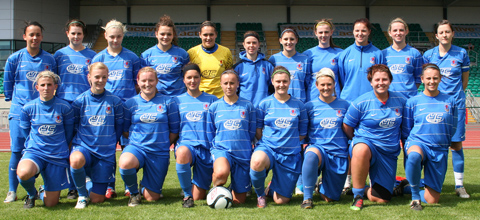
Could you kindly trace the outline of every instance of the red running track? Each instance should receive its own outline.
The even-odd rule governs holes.
[[[467,124],[466,129],[466,139],[463,143],[463,147],[466,149],[480,149],[480,124]],[[7,132],[0,132],[0,151],[10,151],[10,140],[9,133]],[[118,151],[121,147],[117,145],[117,149]]]

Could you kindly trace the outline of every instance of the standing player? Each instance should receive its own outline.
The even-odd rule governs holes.
[[[144,67],[139,71],[137,80],[140,90],[140,94],[128,100],[125,104],[125,120],[124,129],[129,139],[129,144],[124,150],[119,160],[120,173],[131,194],[128,204],[131,208],[141,203],[141,196],[139,192],[137,181],[137,173],[140,168],[143,168],[143,177],[141,184],[144,188],[141,194],[149,201],[154,201],[162,198],[162,188],[168,170],[170,154],[169,146],[175,142],[178,137],[179,127],[179,121],[177,105],[172,97],[157,93],[156,85],[159,81],[155,69],[148,67]]]
[[[317,73],[322,69],[326,67],[331,69],[335,74],[336,78],[338,78],[338,62],[337,57],[339,53],[343,51],[343,50],[334,44],[332,36],[335,29],[331,19],[322,19],[318,20],[314,27],[314,33],[318,41],[318,45],[304,52],[303,54],[309,57],[309,64],[311,65],[310,69],[312,73]],[[319,91],[316,86],[316,78],[315,74],[312,74],[309,80],[309,85],[307,91],[307,101],[316,100],[319,95]],[[335,83],[335,90],[336,94],[340,94],[340,90],[339,83]]]
[[[362,18],[355,21],[353,33],[356,42],[340,53],[338,57],[338,67],[339,75],[338,82],[340,85],[341,92],[339,97],[350,102],[354,101],[358,97],[367,92],[372,91],[372,88],[366,77],[368,68],[376,64],[385,64],[386,61],[381,51],[368,40],[373,26],[367,18]]]
[[[50,71],[41,71],[36,77],[36,83],[35,87],[39,94],[39,98],[25,104],[21,112],[20,126],[26,139],[25,144],[26,148],[17,169],[17,174],[21,184],[27,192],[25,200],[24,208],[34,208],[37,194],[35,187],[35,179],[41,172],[45,187],[40,187],[38,192],[46,207],[54,206],[59,203],[60,190],[68,187],[68,159],[69,151],[68,147],[73,135],[73,127],[74,115],[71,106],[65,101],[54,96],[55,91],[58,87],[59,77],[54,73]]]
[[[182,80],[182,67],[189,62],[190,59],[188,53],[183,49],[178,46],[178,41],[177,34],[174,23],[169,16],[165,15],[164,14],[156,25],[156,31],[155,33],[158,40],[158,44],[143,52],[141,56],[142,62],[142,67],[149,66],[156,70],[159,81],[157,88],[161,94],[172,96],[176,96],[185,92],[185,85]]]
[[[468,84],[470,60],[466,50],[458,46],[452,45],[452,42],[454,35],[453,27],[448,20],[444,20],[436,24],[435,31],[436,37],[439,41],[439,45],[435,48],[431,49],[424,53],[424,62],[436,64],[440,68],[442,76],[438,90],[443,93],[456,97],[456,105],[458,109],[458,120],[456,132],[451,141],[452,161],[455,179],[456,194],[461,198],[470,198],[463,185],[464,171],[464,160],[463,145],[462,143],[465,139],[465,128],[466,114],[465,95],[464,91]]]
[[[11,156],[8,168],[9,178],[9,190],[6,198],[3,202],[9,203],[17,200],[16,192],[18,185],[18,181],[16,171],[19,162],[22,156],[22,151],[24,148],[25,139],[20,128],[20,116],[21,108],[28,102],[40,96],[33,86],[38,73],[45,70],[50,70],[56,73],[56,65],[55,60],[52,55],[40,48],[41,43],[43,39],[43,29],[42,25],[35,21],[25,23],[23,38],[26,42],[27,46],[9,56],[5,65],[4,78],[4,89],[5,101],[12,101],[11,107],[8,115],[11,141]]]
[[[342,192],[343,186],[348,170],[348,139],[341,127],[346,112],[349,106],[349,103],[334,96],[335,88],[335,74],[330,68],[323,68],[316,74],[316,87],[319,92],[319,96],[313,99],[305,105],[309,120],[308,129],[308,135],[310,143],[306,150],[302,168],[302,173],[304,188],[304,200],[301,205],[302,208],[309,209],[313,208],[313,193],[318,174],[322,173],[323,180],[320,190],[322,199],[328,202],[339,200]]]
[[[275,93],[261,101],[257,109],[257,124],[256,137],[259,141],[251,158],[250,167],[250,176],[252,180],[252,184],[257,195],[257,207],[262,208],[266,208],[266,194],[273,197],[276,204],[284,204],[289,202],[295,187],[296,182],[301,172],[301,150],[300,141],[307,135],[308,117],[303,102],[288,94],[291,76],[288,70],[282,66],[276,66],[272,75],[272,83],[275,89]],[[267,175],[267,170],[272,170],[273,174],[272,180],[266,193],[265,191],[265,179]]]
[[[88,79],[91,86],[91,89],[81,94],[72,104],[75,114],[75,124],[76,134],[72,142],[73,151],[70,155],[70,167],[74,182],[77,188],[79,196],[75,208],[82,209],[86,207],[90,198],[92,203],[99,203],[104,202],[108,184],[115,175],[115,158],[116,145],[123,131],[124,115],[124,108],[122,100],[105,89],[108,77],[108,67],[100,61],[89,66],[89,70]],[[86,178],[87,174],[90,177],[92,184],[91,190],[86,188]]]
[[[350,150],[352,179],[354,199],[351,209],[357,211],[363,209],[363,200],[365,192],[365,182],[368,174],[370,177],[370,189],[366,193],[369,200],[373,202],[379,202],[384,203],[390,201],[395,182],[395,177],[397,165],[397,158],[400,151],[400,127],[402,120],[402,114],[406,99],[401,95],[396,92],[388,91],[390,85],[393,77],[386,65],[378,64],[369,68],[367,77],[374,91],[365,93],[352,102],[344,118],[344,130],[348,137],[353,138]]]
[[[241,60],[237,63],[233,67],[236,72],[239,73],[240,81],[239,96],[248,100],[251,101],[254,106],[257,106],[261,100],[269,95],[269,87],[271,84],[270,75],[274,67],[273,64],[266,60],[265,55],[259,52],[260,42],[258,33],[254,31],[247,31],[244,35],[244,40],[243,45],[246,50],[238,54]]]
[[[420,84],[421,67],[423,63],[423,59],[422,56],[418,50],[406,44],[406,37],[409,33],[408,26],[404,20],[400,18],[395,18],[389,23],[388,32],[393,42],[391,46],[382,51],[384,56],[387,61],[386,65],[388,66],[393,76],[393,80],[389,91],[396,91],[403,95],[407,99],[414,96],[418,93],[417,90]]]
[[[212,148],[210,148],[213,161],[213,173],[212,178],[213,186],[221,186],[225,184],[231,172],[231,187],[233,191],[233,201],[236,203],[244,203],[246,199],[246,194],[251,188],[248,168],[252,152],[252,142],[255,136],[255,126],[256,120],[255,109],[252,104],[248,100],[238,97],[237,92],[239,84],[239,78],[237,74],[234,70],[230,69],[222,73],[221,78],[221,86],[224,94],[223,98],[211,104],[208,110],[207,123],[207,136]]]
[[[70,103],[71,103],[75,100],[77,96],[86,91],[90,88],[87,77],[88,73],[88,67],[96,53],[92,50],[84,46],[82,43],[87,30],[84,22],[78,19],[73,19],[68,21],[65,28],[66,34],[70,43],[69,45],[55,52],[54,57],[56,61],[60,78],[62,82],[56,92],[56,96],[65,100]],[[78,193],[74,184],[71,184],[67,196],[68,199],[77,199]],[[73,180],[69,181],[73,183]]]
[[[108,47],[100,52],[94,57],[92,62],[103,62],[107,67],[110,72],[108,74],[108,80],[105,89],[122,99],[123,102],[137,94],[137,85],[136,80],[138,71],[141,66],[140,60],[136,54],[122,46],[123,38],[127,28],[120,22],[114,19],[109,22],[103,28],[105,32],[104,36],[108,43]],[[108,199],[117,197],[115,190],[115,179],[112,179],[108,187],[106,197]],[[122,137],[120,143],[123,149],[128,144],[128,140]],[[127,197],[129,194],[127,188],[124,193]]]
[[[233,63],[231,51],[226,47],[216,44],[215,41],[217,36],[216,25],[210,21],[204,21],[200,26],[200,30],[199,35],[202,41],[202,43],[188,50],[188,53],[190,57],[190,62],[197,64],[202,71],[202,78],[200,86],[200,91],[204,91],[209,94],[216,95],[219,99],[224,95],[220,85],[221,74],[226,70],[232,68]]]
[[[274,66],[282,66],[286,68],[291,75],[291,81],[290,86],[288,89],[288,94],[292,95],[295,98],[305,103],[307,99],[306,98],[306,90],[308,87],[308,82],[311,73],[309,69],[308,56],[304,54],[297,52],[295,47],[299,40],[299,36],[295,29],[291,27],[286,27],[282,32],[279,39],[280,44],[283,46],[283,51],[273,55],[270,57],[269,61],[273,63]]]
[[[217,100],[216,96],[208,94],[199,90],[201,78],[201,71],[197,64],[190,63],[184,66],[183,70],[184,78],[184,83],[187,88],[187,92],[175,98],[177,102],[180,115],[180,136],[175,150],[176,160],[176,169],[180,184],[184,193],[184,197],[182,207],[189,208],[194,206],[194,200],[204,199],[212,181],[213,165],[207,135],[207,115],[209,106]],[[192,178],[192,165],[193,167],[193,181]]]
[[[448,158],[448,150],[451,140],[456,128],[458,112],[455,103],[455,97],[451,96],[439,91],[438,87],[442,77],[438,66],[434,64],[425,64],[423,68],[423,73],[421,79],[425,86],[423,93],[409,99],[406,104],[403,115],[402,130],[402,138],[404,142],[406,138],[405,149],[406,156],[405,171],[406,175],[411,187],[412,196],[411,209],[416,210],[422,210],[421,201],[428,203],[438,203],[447,168]],[[424,174],[425,190],[420,191],[419,187],[421,175],[422,165],[424,168]]]

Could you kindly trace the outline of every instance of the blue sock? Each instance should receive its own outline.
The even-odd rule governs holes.
[[[107,189],[111,189],[115,191],[115,186],[116,178],[113,178],[113,182],[109,182],[108,185]],[[117,161],[115,159],[115,163],[114,168],[115,168],[114,172],[116,172],[117,165]]]
[[[19,178],[18,177],[19,182],[25,190],[26,190],[29,197],[30,198],[34,198],[36,196],[37,192],[36,188],[35,187],[35,177],[31,177],[30,179],[26,180],[22,180]]]
[[[365,189],[365,187],[363,188],[358,189],[360,188],[352,188],[352,191],[354,195],[354,199],[355,198],[358,196],[364,197]]]
[[[90,180],[91,181],[86,181],[86,185],[85,186],[88,193],[88,197],[90,194],[91,190],[93,186],[93,182]]]
[[[84,167],[83,167],[79,169],[75,169],[71,167],[70,168],[72,174],[73,180],[78,191],[79,196],[89,197],[88,196],[88,192],[86,186],[86,175]]]
[[[451,150],[452,154],[452,160],[453,168],[454,172],[463,173],[464,171],[464,163],[465,157],[464,159],[463,147],[460,151]]]
[[[124,181],[126,186],[130,191],[131,194],[137,194],[139,193],[138,189],[137,176],[137,172],[135,168],[127,169],[125,169],[119,168],[119,171],[123,180]]]
[[[263,170],[258,172],[250,168],[250,177],[252,182],[252,186],[253,186],[256,193],[258,197],[263,196],[265,196],[265,186],[266,170]]]
[[[184,192],[184,195],[185,197],[192,196],[192,187],[191,172],[190,163],[184,164],[182,164],[176,163],[176,167],[177,175],[179,180],[180,186]]]
[[[42,201],[43,203],[44,199],[45,191],[44,189],[40,194],[39,192],[39,197]],[[42,185],[42,188],[44,188],[44,185]]]
[[[69,174],[69,180],[70,184],[69,191],[73,190],[77,190],[73,180],[73,176],[71,171],[70,169],[68,170]]]
[[[411,187],[412,199],[413,200],[420,200],[420,193],[419,195],[420,188],[421,172],[422,166],[421,168],[422,157],[419,153],[415,152],[410,152],[407,157],[407,160],[405,165],[405,169],[406,177],[409,182]]]
[[[421,190],[419,194],[420,194],[421,199],[420,199],[423,203],[427,204],[429,203],[425,200],[424,193],[425,195],[425,190]]]
[[[311,199],[313,198],[313,193],[315,186],[316,181],[318,174],[318,167],[319,159],[317,154],[313,152],[310,151],[305,154],[304,162],[303,160],[302,174],[303,184],[304,200]]]
[[[16,192],[18,187],[19,181],[17,177],[17,173],[16,172],[18,164],[22,156],[21,152],[12,152],[11,155],[9,166],[9,190],[10,191]]]

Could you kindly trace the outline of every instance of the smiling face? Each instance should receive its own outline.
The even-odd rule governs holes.
[[[230,97],[235,96],[237,91],[238,85],[239,87],[239,82],[237,77],[235,74],[231,73],[232,74],[222,74],[221,79],[221,86],[225,96]]]
[[[323,98],[327,98],[331,97],[334,91],[334,85],[335,87],[334,81],[331,77],[327,76],[322,76],[316,80],[316,86],[320,94]]]
[[[26,28],[25,33],[23,36],[23,38],[26,42],[27,44],[27,48],[33,49],[35,50],[40,48],[40,45],[43,39],[43,36],[41,28],[39,26],[31,25]]]
[[[158,40],[158,44],[162,46],[167,47],[171,45],[173,40],[174,36],[173,28],[168,26],[160,26],[156,33],[156,37]]]
[[[439,83],[441,82],[441,75],[439,71],[435,69],[430,68],[426,68],[428,69],[425,69],[421,77],[422,82],[424,85],[426,90],[431,93],[436,93],[438,90]]]
[[[275,93],[278,95],[288,95],[288,91],[290,83],[290,78],[288,74],[284,73],[276,73],[272,79],[272,84],[275,90]]]
[[[404,24],[399,22],[396,22],[392,24],[391,25],[389,33],[389,34],[393,41],[397,44],[401,44],[405,43],[405,38],[408,34],[409,33],[406,29]]]
[[[389,86],[391,82],[389,76],[387,72],[380,71],[376,71],[378,72],[373,73],[372,79],[370,83],[372,87],[376,94],[384,94],[388,92]]]
[[[124,35],[123,31],[121,28],[115,27],[111,27],[106,30],[104,35],[106,40],[107,40],[108,46],[110,49],[114,49],[113,50],[122,48],[122,43]]]
[[[39,92],[39,96],[42,101],[48,101],[52,99],[54,95],[56,88],[57,90],[58,85],[54,83],[54,80],[50,77],[40,77],[42,78],[38,79],[37,83],[35,86],[36,90]]]
[[[365,24],[366,23],[364,23],[359,22],[354,25],[353,35],[354,33],[355,43],[359,46],[364,46],[368,45],[368,38],[371,32]]]
[[[247,54],[252,56],[257,54],[258,52],[259,47],[260,47],[258,39],[252,36],[250,36],[244,39],[243,45]]]
[[[91,70],[88,75],[88,79],[91,85],[91,92],[95,94],[100,94],[104,92],[104,88],[107,82],[108,78],[108,73],[107,69],[103,69],[95,68]]]
[[[451,25],[445,24],[443,25],[439,25],[437,29],[437,34],[435,35],[437,39],[438,39],[440,44],[445,45],[451,45],[453,39],[454,33],[450,26]]]
[[[330,39],[333,33],[329,25],[323,24],[325,25],[318,25],[315,31],[315,35],[317,38],[319,42],[319,44],[321,44],[329,47],[330,45]]]
[[[158,79],[155,71],[143,71],[138,74],[138,77],[137,82],[140,89],[143,94],[149,97],[156,94],[157,90],[156,91],[156,86],[158,82]]]
[[[295,51],[295,47],[298,41],[295,34],[293,32],[289,31],[286,31],[279,40],[280,44],[283,46],[283,50],[289,52]]]
[[[202,41],[202,46],[205,48],[211,48],[215,46],[215,40],[217,36],[216,32],[214,27],[210,26],[204,26],[201,30],[199,34]]]
[[[185,72],[183,81],[189,91],[194,91],[199,90],[199,86],[201,79],[200,73],[195,70],[187,70],[189,71]]]
[[[70,45],[75,46],[73,47],[79,46],[82,44],[84,37],[83,29],[81,27],[77,26],[70,26],[68,31],[66,33],[70,43]]]

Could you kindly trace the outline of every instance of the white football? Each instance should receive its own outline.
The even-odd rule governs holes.
[[[231,207],[233,203],[233,196],[231,192],[226,188],[222,186],[217,186],[215,187],[214,187],[208,192],[206,200],[207,200],[207,205],[212,208],[215,209],[225,209]]]

